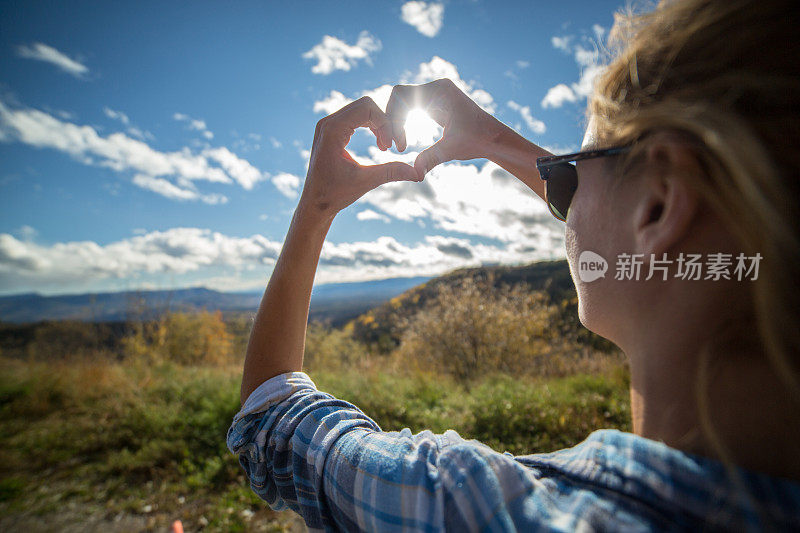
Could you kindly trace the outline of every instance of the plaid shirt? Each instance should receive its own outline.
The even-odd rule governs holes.
[[[227,444],[247,473],[252,489],[275,510],[290,508],[302,516],[310,530],[429,531],[457,531],[696,530],[707,529],[760,530],[767,528],[800,530],[800,483],[736,469],[739,484],[733,482],[721,463],[673,449],[662,443],[614,430],[597,430],[577,446],[556,452],[518,456],[496,452],[476,440],[464,440],[452,429],[440,435],[427,431],[413,435],[408,428],[398,432],[383,432],[374,421],[351,404],[319,391],[304,372],[282,374],[265,382],[250,395],[228,431]]]

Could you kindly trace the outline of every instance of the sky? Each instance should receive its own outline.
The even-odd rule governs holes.
[[[556,154],[577,150],[584,133],[586,100],[602,60],[602,44],[622,3],[615,1],[329,1],[299,2],[3,2],[0,6],[0,294],[58,294],[203,286],[224,291],[263,290],[277,258],[305,178],[316,121],[366,93],[384,108],[392,86],[449,77],[482,107],[532,141]],[[432,170],[421,183],[389,183],[371,192],[337,215],[324,245],[315,284],[438,274],[460,267],[520,263],[564,257],[564,227],[525,185],[487,159],[447,163]],[[379,151],[368,129],[357,130],[347,150],[363,165],[395,160],[410,162],[442,132],[425,114],[416,113],[406,126],[410,144],[405,153]]]

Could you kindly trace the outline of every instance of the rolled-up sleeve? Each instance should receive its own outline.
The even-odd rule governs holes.
[[[275,510],[290,508],[301,515],[310,529],[333,530],[394,530],[409,529],[435,531],[444,529],[445,498],[437,462],[443,448],[466,442],[453,430],[438,435],[427,430],[413,435],[408,428],[398,432],[382,432],[377,423],[353,405],[318,390],[305,372],[281,374],[265,382],[252,393],[234,419],[227,435],[228,448],[238,456],[253,490]]]

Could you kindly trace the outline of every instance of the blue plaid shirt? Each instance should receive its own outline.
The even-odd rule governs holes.
[[[440,435],[428,431],[412,434],[408,428],[398,432],[383,432],[373,420],[351,404],[319,391],[304,372],[276,375],[254,391],[234,419],[227,436],[228,448],[238,455],[253,490],[275,510],[290,508],[302,516],[310,530],[429,531],[530,531],[623,530],[628,531],[725,529],[742,530],[800,530],[800,483],[737,469],[734,483],[721,463],[673,449],[662,443],[614,430],[597,430],[577,446],[556,452],[518,456],[497,452],[476,440],[464,440],[452,429]]]

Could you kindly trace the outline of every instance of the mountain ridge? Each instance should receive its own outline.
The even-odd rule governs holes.
[[[106,322],[148,318],[166,311],[198,311],[203,309],[226,312],[255,312],[260,302],[263,290],[230,292],[218,291],[200,286],[181,289],[138,291],[115,291],[92,293],[78,293],[49,296],[34,292],[0,296],[0,321],[12,323],[25,323],[49,320],[73,320]],[[330,314],[331,308],[354,315],[428,280],[428,277],[409,277],[357,282],[323,284],[315,287],[312,292],[312,314]]]

